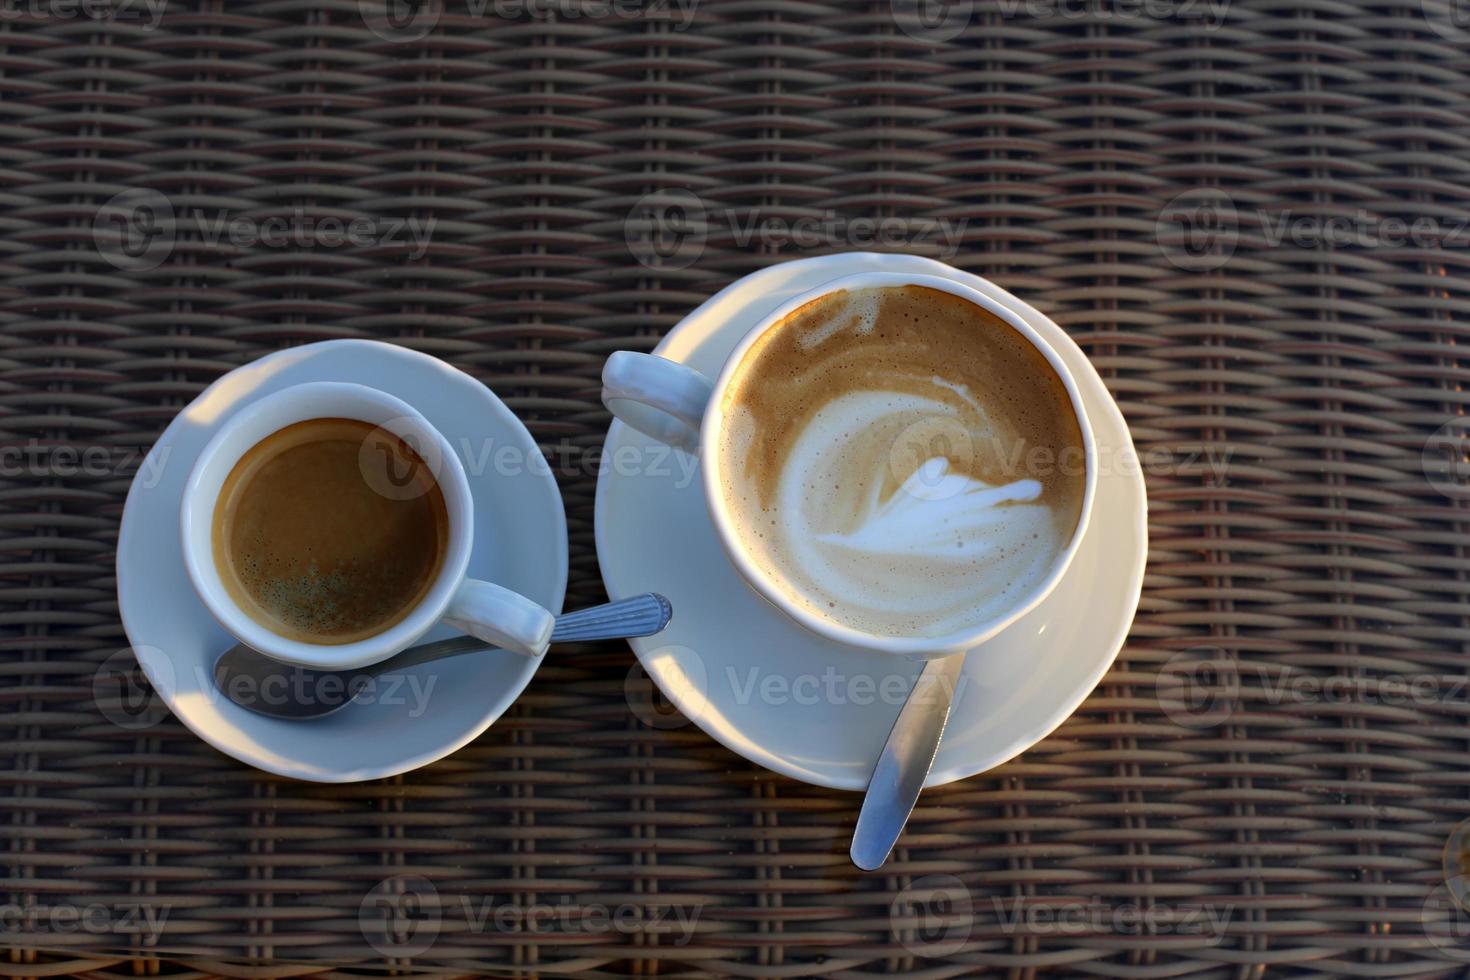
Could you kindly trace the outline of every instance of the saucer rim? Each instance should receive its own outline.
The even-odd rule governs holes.
[[[170,435],[188,411],[241,371],[257,370],[277,360],[292,360],[338,348],[363,347],[394,357],[414,360],[438,372],[448,384],[474,386],[477,395],[488,399],[492,412],[522,431],[533,447],[537,442],[524,423],[493,390],[464,371],[433,355],[396,344],[364,338],[339,338],[310,343],[271,352],[225,372],[178,409],[148,451],[130,485],[119,524],[114,563],[119,616],[130,651],[144,645],[135,642],[136,625],[126,610],[130,604],[123,595],[143,586],[121,572],[123,557],[137,534],[143,533],[136,518],[137,501],[154,489],[142,486],[139,481],[158,447],[167,445]],[[363,782],[400,775],[449,757],[485,733],[515,704],[533,679],[544,657],[528,660],[527,671],[519,687],[498,711],[487,712],[481,720],[442,746],[385,766],[366,766],[330,773],[276,764],[267,759],[248,757],[227,747],[176,707],[172,680],[164,682],[135,651],[136,658],[157,695],[163,700],[169,711],[193,735],[227,757],[269,773],[308,782],[330,784]],[[553,474],[548,470],[543,476],[556,503],[554,558],[557,568],[554,601],[547,607],[558,613],[564,606],[570,568],[569,537],[564,498]],[[224,412],[210,426],[217,429],[230,416]],[[201,615],[213,618],[207,607],[196,597]],[[240,398],[230,401],[231,408],[240,405]]]
[[[1057,337],[1042,335],[1055,349],[1073,352],[1086,368],[1086,383],[1074,368],[1073,373],[1081,383],[1095,384],[1101,395],[1101,408],[1122,435],[1119,450],[1137,453],[1126,418],[1090,358],[1057,322],[986,278],[925,257],[895,253],[849,252],[773,263],[729,283],[679,320],[660,340],[651,352],[684,363],[696,342],[682,338],[690,334],[690,322],[706,316],[738,290],[749,289],[762,278],[797,265],[831,273],[830,277],[797,287],[802,294],[835,279],[865,271],[881,272],[898,262],[894,271],[922,272],[955,280],[991,296],[990,289],[1036,330],[1036,320],[1056,331]],[[1124,594],[1129,609],[1106,644],[1112,651],[1086,676],[1077,696],[1062,705],[1043,726],[1005,746],[997,757],[976,768],[962,763],[931,770],[924,786],[930,789],[986,772],[1015,758],[1047,737],[1072,716],[1098,686],[1123,649],[1140,605],[1148,554],[1146,482],[1140,469],[1124,476],[1137,488],[1138,505],[1134,514],[1135,559],[1130,563],[1131,584]],[[643,642],[632,640],[630,644],[638,661],[668,699],[707,736],[747,761],[801,782],[832,789],[860,792],[867,790],[867,778],[831,778],[817,770],[799,768],[773,753],[757,759],[705,725],[700,712],[664,688],[655,672],[648,671]],[[594,505],[594,534],[602,577],[610,597],[618,598],[600,559],[608,552],[605,530],[613,473],[607,467],[599,472]],[[612,446],[627,426],[613,418],[603,445]],[[784,616],[778,608],[766,604],[770,615]],[[1102,497],[1103,481],[1098,480],[1098,497]],[[914,662],[897,654],[886,655]]]

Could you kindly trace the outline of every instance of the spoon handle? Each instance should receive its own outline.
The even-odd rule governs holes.
[[[672,606],[665,597],[656,593],[645,593],[639,596],[582,609],[556,617],[551,640],[555,642],[571,642],[640,637],[654,634],[662,630],[672,618]]]
[[[850,852],[851,861],[861,870],[872,871],[881,867],[901,835],[934,762],[960,678],[965,657],[964,653],[926,662],[898,716],[874,768],[855,827]]]
[[[638,637],[651,635],[663,629],[671,619],[672,611],[669,601],[658,593],[647,593],[634,597],[582,609],[556,617],[551,642],[575,642]],[[490,648],[490,644],[471,636],[460,636],[410,648],[374,666],[373,673],[415,666],[468,652]]]

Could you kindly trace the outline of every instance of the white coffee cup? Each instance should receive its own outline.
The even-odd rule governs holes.
[[[239,640],[258,651],[285,662],[321,669],[351,669],[383,660],[409,647],[440,620],[498,647],[531,657],[541,657],[549,643],[554,616],[532,600],[492,583],[466,577],[474,537],[472,496],[463,465],[449,442],[415,409],[392,395],[358,384],[321,382],[292,386],[244,407],[223,424],[201,452],[187,480],[183,494],[181,521],[184,561],[193,586],[214,617]],[[447,548],[434,582],[416,606],[394,624],[365,639],[341,644],[303,642],[280,635],[254,619],[231,598],[217,569],[212,540],[215,508],[227,477],[245,454],[264,439],[289,425],[317,418],[347,418],[369,423],[402,438],[428,465],[443,494],[448,523]]]
[[[618,419],[660,442],[699,456],[707,507],[721,542],[734,566],[757,592],[806,629],[842,644],[921,659],[934,659],[972,650],[1034,608],[1056,586],[1076,553],[1090,518],[1097,481],[1097,453],[1094,436],[1075,381],[1061,357],[1019,314],[971,288],[940,277],[914,274],[866,273],[833,280],[788,301],[759,322],[738,343],[713,381],[694,369],[654,355],[624,351],[611,354],[603,370],[602,402]],[[1041,353],[1067,391],[1081,434],[1085,471],[1085,485],[1080,514],[1073,532],[1040,584],[990,620],[947,636],[886,636],[862,631],[816,614],[788,585],[765,573],[746,548],[737,520],[726,503],[718,447],[725,418],[718,409],[747,352],[761,335],[803,306],[837,291],[918,285],[960,297],[1007,323]]]

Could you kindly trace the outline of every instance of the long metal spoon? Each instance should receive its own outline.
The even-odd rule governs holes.
[[[899,713],[873,771],[856,824],[849,856],[858,869],[872,871],[882,866],[903,831],[934,762],[962,672],[964,654],[960,654],[927,662]]]
[[[384,675],[437,660],[493,648],[475,637],[462,636],[409,648],[392,657],[366,667],[344,670],[317,670],[280,663],[241,643],[222,653],[214,665],[213,677],[216,687],[235,704],[261,714],[284,719],[304,720],[322,717],[342,708]],[[672,606],[666,598],[654,592],[584,609],[556,617],[551,642],[593,641],[648,636],[663,630],[672,617]]]

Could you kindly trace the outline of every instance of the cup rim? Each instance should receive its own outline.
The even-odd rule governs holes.
[[[1017,312],[969,286],[943,277],[920,273],[864,272],[836,277],[795,296],[765,316],[743,336],[725,360],[712,386],[709,404],[701,424],[698,445],[707,507],[726,553],[748,583],[763,597],[811,632],[843,644],[912,658],[931,659],[967,651],[985,642],[1036,607],[1053,590],[1072,563],[1090,521],[1098,479],[1096,440],[1077,382],[1058,352]],[[717,447],[724,420],[721,402],[748,351],[763,334],[801,307],[840,290],[910,286],[934,288],[969,301],[1012,327],[1043,355],[1066,390],[1082,436],[1085,472],[1083,498],[1077,524],[1045,579],[1007,611],[979,625],[937,637],[891,636],[868,632],[818,616],[790,596],[792,589],[784,588],[755,563],[742,542],[721,490],[721,462]]]
[[[439,621],[467,573],[472,537],[473,507],[466,473],[450,443],[425,417],[405,401],[378,389],[349,382],[308,382],[287,387],[238,408],[217,430],[197,456],[183,487],[180,511],[181,550],[190,583],[209,612],[236,640],[276,660],[317,669],[353,669],[381,661],[409,646]],[[201,500],[202,485],[222,470],[225,477],[251,448],[288,425],[317,418],[349,418],[380,425],[400,434],[412,433],[436,445],[439,455],[436,479],[444,493],[449,526],[445,558],[432,585],[412,610],[391,626],[367,638],[343,644],[322,644],[290,639],[257,622],[229,596],[214,561],[213,538],[200,542],[194,528],[212,529],[217,496]],[[335,400],[335,407],[311,412],[276,426],[237,446],[231,446],[241,432],[270,410],[282,410],[316,397]],[[361,418],[367,409],[352,407],[338,410],[346,400],[370,403],[379,411],[369,418]]]

